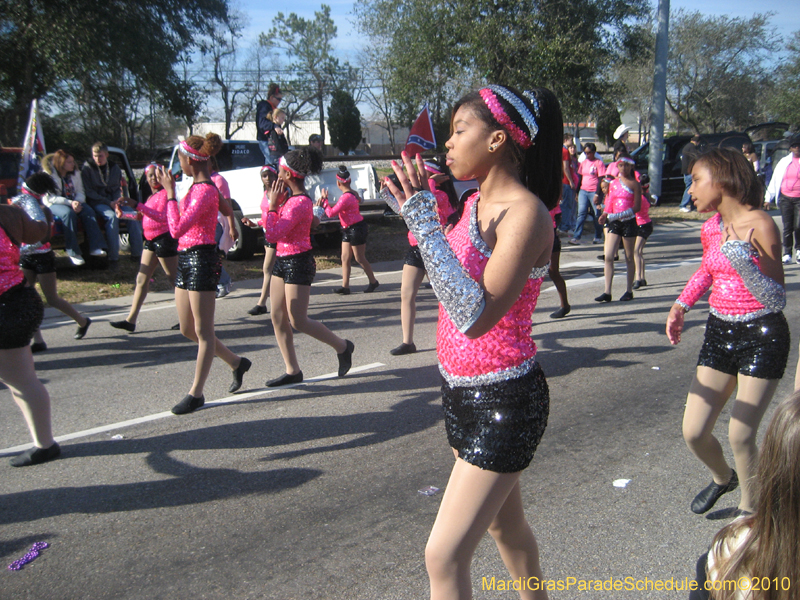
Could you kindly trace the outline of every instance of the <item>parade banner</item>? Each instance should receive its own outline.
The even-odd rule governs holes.
[[[23,144],[23,150],[19,168],[17,190],[21,189],[22,184],[29,176],[38,172],[41,170],[41,159],[46,154],[43,132],[39,118],[38,109],[38,102],[35,98],[32,102],[29,120]]]
[[[405,148],[405,152],[412,157],[420,153],[432,150],[436,147],[436,143],[428,104],[426,103],[410,130]]]

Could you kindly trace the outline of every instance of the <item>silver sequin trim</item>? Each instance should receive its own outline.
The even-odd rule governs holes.
[[[635,214],[631,208],[625,210],[618,213],[608,213],[607,216],[608,221],[611,222],[618,220],[626,220],[634,218]]]
[[[741,278],[750,293],[771,312],[781,311],[786,305],[785,287],[766,275],[759,269],[754,260],[755,250],[749,242],[742,240],[728,240],[721,246],[721,251],[728,259]]]
[[[676,299],[675,303],[684,308],[685,312],[689,312],[691,308],[688,304],[682,301]]]
[[[379,193],[381,198],[389,207],[395,214],[400,214],[400,207],[399,203],[389,190],[388,188],[383,188]]]
[[[528,130],[532,143],[538,132],[538,126],[534,117],[522,101],[516,96],[504,87],[495,85],[490,85],[486,87],[507,101],[519,114],[522,118]]]
[[[626,191],[631,194],[634,194],[634,191],[623,183],[622,181],[618,179],[619,183],[620,186]]]
[[[491,257],[492,250],[481,237],[477,220],[477,207],[478,203],[477,200],[473,203],[470,216],[469,227],[469,234],[470,240],[475,248],[482,254],[488,258]],[[536,279],[545,277],[549,273],[550,261],[542,267],[534,267],[531,272],[528,279]]]
[[[45,215],[37,200],[28,194],[23,193],[15,197],[12,202],[20,207],[32,220],[42,222],[47,222]],[[41,242],[36,242],[32,244],[23,244],[20,249],[20,256],[26,256],[31,254],[35,254],[45,245]]]
[[[429,192],[423,191],[414,195],[402,205],[401,214],[418,242],[418,247],[436,296],[460,332],[464,333],[475,323],[485,307],[484,293],[479,283],[473,279],[459,260],[446,238],[440,224],[435,195]]]
[[[709,312],[716,317],[727,322],[746,322],[774,313],[780,313],[780,310],[774,310],[767,308],[744,314],[730,314],[722,313],[711,307]]]
[[[502,370],[475,376],[463,376],[453,375],[447,372],[440,363],[439,367],[440,373],[450,386],[455,387],[467,387],[491,384],[514,379],[526,374],[532,369],[536,362],[535,358],[531,358],[517,366]]]

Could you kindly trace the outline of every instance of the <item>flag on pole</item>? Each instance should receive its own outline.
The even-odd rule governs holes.
[[[31,175],[41,171],[41,159],[46,153],[43,133],[38,112],[38,102],[35,98],[32,102],[29,120],[23,144],[23,150],[18,175],[18,182],[17,187],[20,191],[23,182]]]
[[[427,151],[433,150],[436,146],[435,136],[430,115],[428,103],[426,103],[410,130],[405,148],[405,152],[411,156]]]

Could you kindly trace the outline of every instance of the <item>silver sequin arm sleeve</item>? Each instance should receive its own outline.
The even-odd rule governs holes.
[[[611,222],[618,220],[626,220],[634,218],[635,214],[632,208],[630,208],[618,213],[608,213],[607,216],[608,221]]]
[[[472,278],[458,259],[446,238],[440,224],[436,199],[432,193],[424,191],[416,194],[407,200],[400,212],[418,242],[418,246],[435,293],[438,299],[460,332],[464,333],[476,322],[485,307],[484,292],[479,283]]]
[[[47,219],[41,207],[35,199],[30,196],[25,194],[22,194],[13,199],[13,203],[21,207],[32,220],[36,221],[47,222]]]
[[[729,240],[722,245],[721,250],[741,277],[748,290],[765,307],[774,311],[780,311],[784,309],[786,303],[785,288],[780,284],[760,271],[754,260],[754,251],[750,243],[743,240]]]

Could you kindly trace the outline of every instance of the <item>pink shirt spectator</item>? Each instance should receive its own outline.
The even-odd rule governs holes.
[[[641,207],[639,212],[635,214],[637,225],[643,225],[651,222],[649,215],[650,204],[646,196],[642,193],[641,200]]]
[[[436,189],[435,188],[432,180],[428,180],[437,202],[437,208],[440,223],[443,228],[446,226],[448,217],[455,212],[450,203],[449,198],[446,192]],[[408,240],[411,246],[418,246],[417,241],[410,231],[408,233]]]
[[[10,239],[3,228],[0,226],[0,294],[4,293],[13,287],[23,282],[25,278],[22,271],[19,266],[20,258],[20,249]]]
[[[477,339],[470,339],[458,331],[444,308],[440,306],[437,336],[437,352],[441,370],[448,381],[458,380],[457,385],[478,385],[520,376],[526,373],[535,363],[536,345],[531,335],[532,325],[531,317],[537,301],[543,277],[547,273],[548,265],[532,270],[520,296],[503,318],[487,333]],[[477,221],[478,192],[467,200],[462,218],[446,237],[459,260],[474,280],[480,281],[492,251],[480,236]]]
[[[167,193],[165,189],[162,189],[150,196],[146,202],[137,206],[137,211],[142,214],[142,225],[145,239],[152,240],[159,236],[169,232],[167,212]]]
[[[781,183],[780,189],[780,193],[788,197],[795,198],[800,197],[800,158],[793,158],[787,168]]]
[[[619,176],[619,170],[617,162],[616,161],[611,163],[610,163],[606,169],[605,175],[609,175],[615,177],[615,178]]]
[[[764,306],[750,293],[741,277],[721,250],[722,238],[722,223],[720,214],[716,214],[705,222],[702,228],[701,237],[703,248],[703,254],[701,266],[688,282],[677,301],[691,307],[703,296],[708,289],[712,288],[709,300],[712,312],[721,318],[745,315],[764,310]],[[755,263],[759,266],[759,257],[755,256]]]
[[[602,160],[597,158],[593,160],[585,159],[578,167],[578,173],[582,176],[581,189],[588,192],[596,192],[598,188],[599,179],[605,175],[605,165]]]
[[[328,204],[327,199],[324,199],[323,206],[328,217],[338,216],[343,229],[363,220],[363,216],[360,214],[359,201],[358,197],[354,194],[347,192],[341,196],[333,207]]]
[[[264,217],[265,239],[271,243],[277,243],[276,255],[279,257],[297,254],[311,250],[310,231],[313,218],[313,202],[307,195],[299,195],[288,198],[285,203],[278,208],[278,212],[268,212]]]
[[[182,251],[197,245],[216,245],[215,235],[219,202],[219,192],[214,184],[210,182],[194,183],[180,203],[180,207],[176,202],[167,202],[167,208],[168,222],[170,235],[174,238],[179,240],[178,250]]]

